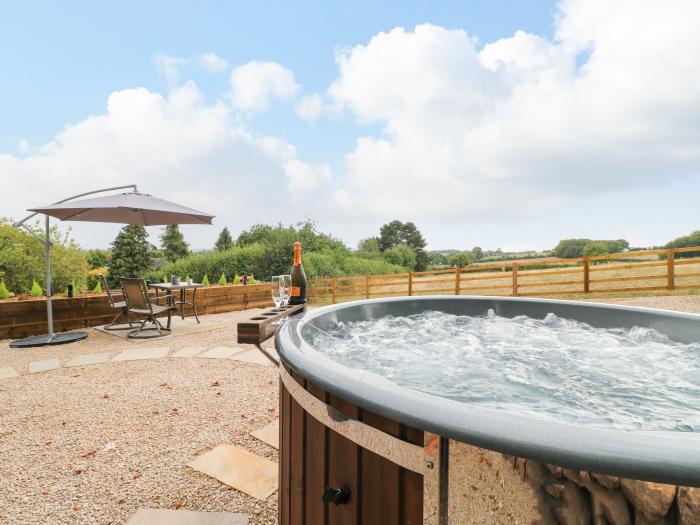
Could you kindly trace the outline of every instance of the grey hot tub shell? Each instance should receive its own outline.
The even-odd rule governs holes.
[[[345,367],[321,355],[309,344],[312,330],[333,327],[338,321],[351,321],[392,315],[405,315],[431,310],[470,315],[484,315],[489,308],[505,318],[520,315],[542,318],[548,313],[585,322],[597,327],[650,327],[677,341],[687,343],[700,341],[700,316],[650,309],[567,301],[516,298],[424,296],[369,300],[317,308],[287,322],[277,333],[276,346],[283,363],[309,381],[335,396],[375,413],[409,426],[479,447],[548,464],[634,479],[689,486],[700,486],[700,434],[681,432],[627,432],[532,418],[515,413],[479,407],[442,398],[402,387],[366,372]]]

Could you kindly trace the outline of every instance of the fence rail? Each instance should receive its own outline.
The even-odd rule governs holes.
[[[308,297],[311,303],[332,303],[376,297],[424,295],[428,294],[473,295],[546,296],[659,291],[700,289],[700,257],[679,259],[678,254],[700,251],[700,246],[671,249],[625,252],[610,255],[569,259],[554,259],[493,263],[457,268],[393,274],[323,278],[309,281]],[[659,257],[651,262],[648,257]]]

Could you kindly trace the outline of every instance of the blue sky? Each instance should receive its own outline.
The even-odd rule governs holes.
[[[681,13],[658,24],[658,41],[639,37],[637,20],[659,20],[659,13],[636,5],[568,0],[560,4],[551,1],[413,2],[121,2],[117,5],[89,2],[28,2],[7,4],[0,19],[0,171],[16,194],[2,215],[18,216],[23,208],[115,178],[138,182],[147,191],[175,199],[164,165],[179,174],[178,186],[198,192],[198,201],[236,232],[257,221],[290,222],[309,215],[351,244],[375,232],[380,224],[395,217],[417,222],[434,248],[458,247],[548,248],[561,236],[629,237],[633,244],[655,244],[697,228],[693,195],[698,191],[697,125],[688,122],[699,97],[694,85],[682,93],[662,90],[657,71],[670,71],[668,80],[693,78],[698,68],[675,59],[674,49],[697,50],[697,39],[679,26],[692,15],[692,2],[677,1]],[[150,154],[156,167],[152,177],[134,152],[133,164],[104,160],[133,154],[108,148],[130,129],[108,127],[110,135],[95,149],[88,129],[92,118],[108,115],[108,97],[140,87],[166,99],[191,81],[188,117],[194,119],[219,104],[226,107],[221,123],[245,133],[255,152],[242,152],[238,171],[224,172],[231,161],[213,130],[210,147],[203,145],[177,161],[160,152],[189,143],[181,136],[157,145]],[[292,76],[297,89],[285,96],[269,95],[269,108],[250,110],[232,104],[232,71],[252,61],[277,65]],[[319,190],[269,202],[270,189],[300,177]],[[88,246],[104,244],[105,231],[79,224],[74,229],[79,241]],[[211,74],[196,58],[211,52],[227,62],[226,70]],[[238,195],[245,188],[269,205],[266,211],[244,208]],[[219,204],[203,196],[204,170],[220,173],[209,182],[223,196]],[[181,60],[176,77],[167,78],[158,67],[159,54]],[[319,102],[318,116],[300,118],[300,103],[315,96]],[[192,246],[206,247],[217,232],[193,231]],[[123,96],[123,114],[136,115],[144,100]],[[92,148],[101,152],[83,166],[71,164]],[[669,219],[661,222],[648,218],[652,204]],[[275,153],[261,154],[269,139],[275,139]],[[445,186],[445,201],[431,188]],[[242,146],[238,143],[224,146],[228,153]],[[37,193],[27,196],[28,179]],[[59,135],[69,123],[74,133]],[[293,175],[289,162],[302,166]],[[347,59],[343,70],[335,55]],[[209,136],[207,127],[195,136]],[[51,151],[41,147],[55,141]]]
[[[193,2],[176,0],[165,2],[120,2],[114,5],[86,1],[65,3],[25,2],[5,4],[0,22],[0,58],[4,71],[0,89],[1,110],[0,151],[14,152],[20,139],[26,139],[33,144],[47,143],[66,124],[103,111],[107,96],[115,90],[140,86],[160,91],[168,87],[151,61],[157,53],[188,57],[210,50],[235,65],[253,59],[279,62],[294,71],[297,80],[310,92],[323,90],[337,76],[333,49],[368,41],[376,33],[398,26],[413,27],[419,23],[429,22],[449,27],[473,27],[475,36],[486,42],[510,35],[519,28],[538,34],[552,34],[553,1],[398,2],[342,1],[294,2]],[[277,108],[281,111],[256,120],[256,129],[295,141],[300,150],[331,160],[354,143],[358,131],[329,125],[320,130],[298,120],[288,108]],[[192,68],[198,85],[209,98],[223,97],[228,87],[226,77],[204,75]],[[334,135],[321,147],[317,146],[319,136],[326,138],[328,133]]]

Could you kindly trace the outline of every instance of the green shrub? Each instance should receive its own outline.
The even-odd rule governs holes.
[[[697,230],[686,236],[679,237],[671,241],[663,247],[668,249],[695,246],[700,246],[700,230]],[[700,257],[700,251],[692,251],[690,252],[684,252],[676,253],[674,257],[679,258]],[[665,253],[659,258],[665,259]]]
[[[97,283],[93,289],[92,292],[96,294],[100,294],[103,292],[101,284],[99,280],[98,279]]]
[[[202,284],[207,287],[210,286],[210,283],[207,275],[205,273],[202,280]]]
[[[251,275],[248,281],[249,284],[256,284],[257,282],[254,276],[255,275]]]
[[[472,253],[468,251],[464,251],[453,255],[450,257],[449,262],[450,266],[460,268],[472,265],[474,261],[474,257]]]
[[[227,283],[226,277],[224,273],[222,273],[220,278],[218,282],[219,285],[226,285]]]
[[[9,291],[6,286],[4,279],[0,281],[0,300],[5,300],[10,298],[12,294]]]
[[[391,264],[397,265],[409,270],[412,271],[416,268],[417,258],[415,250],[407,245],[400,244],[385,250],[382,254],[385,260]]]
[[[30,292],[31,296],[36,297],[40,297],[44,294],[43,293],[42,289],[35,279],[33,282]]]
[[[240,284],[241,282],[240,276],[236,273],[234,276],[232,283],[236,285]]]
[[[14,227],[9,219],[0,218],[0,277],[4,278],[8,290],[17,294],[30,292],[34,279],[38,279],[39,286],[45,288],[44,276],[45,254],[41,242],[26,231]],[[54,289],[59,290],[65,289],[69,283],[74,282],[78,290],[86,289],[88,267],[85,253],[70,236],[70,232],[61,232],[57,226],[51,226],[50,234],[53,245],[51,252],[52,277]],[[43,239],[43,229],[36,223],[26,225]]]
[[[593,257],[607,255],[609,254],[609,247],[607,243],[600,241],[594,241],[596,242],[591,242],[585,245],[582,251],[582,257]]]

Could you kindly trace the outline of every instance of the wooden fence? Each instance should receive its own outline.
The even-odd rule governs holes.
[[[564,296],[577,296],[583,294],[650,292],[666,290],[700,289],[700,258],[679,258],[678,253],[700,252],[700,246],[682,248],[618,253],[610,255],[572,259],[552,259],[482,264],[460,268],[393,274],[316,279],[309,282],[308,296],[311,303],[332,303],[376,297],[425,295],[429,294],[450,295]]]
[[[270,306],[272,302],[269,282],[250,285],[232,285],[201,288],[197,291],[196,301],[199,314],[218,313]],[[116,313],[109,305],[106,294],[71,298],[56,298],[52,300],[55,332],[59,332],[106,324]],[[29,300],[0,302],[0,339],[17,338],[47,333],[46,299]],[[185,316],[193,316],[191,308],[186,308]]]

